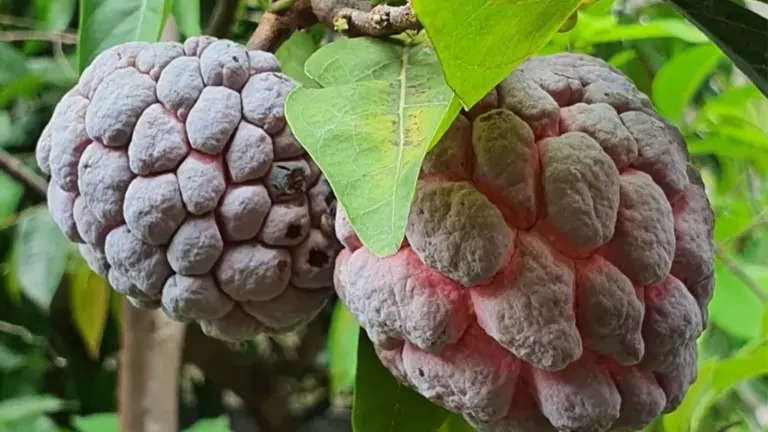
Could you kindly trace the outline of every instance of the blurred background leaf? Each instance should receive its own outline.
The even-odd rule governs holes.
[[[71,287],[69,291],[70,295],[71,308],[75,324],[85,344],[89,356],[93,359],[98,359],[102,339],[109,311],[111,289],[106,280],[92,271],[84,260],[78,260]]]
[[[659,69],[653,82],[652,100],[658,112],[675,125],[680,125],[689,102],[701,86],[711,75],[718,62],[723,58],[721,52],[714,44],[703,44],[685,50],[666,63]]]
[[[335,305],[329,332],[328,340],[330,361],[330,391],[335,394],[345,391],[353,391],[357,367],[358,337],[360,328],[354,317],[344,306],[340,301]]]
[[[201,26],[200,4],[198,0],[173,0],[172,13],[181,33],[185,37],[197,36],[203,33]]]
[[[21,214],[14,243],[14,270],[23,294],[44,310],[48,309],[51,301],[67,268],[69,241],[55,223],[44,206],[37,206]]]
[[[172,8],[172,0],[80,0],[80,28],[78,42],[78,70],[81,74],[86,66],[101,52],[109,48],[122,43],[136,41],[142,41],[153,42],[159,40],[167,18]],[[185,25],[189,25],[186,20],[191,18],[185,18]]]

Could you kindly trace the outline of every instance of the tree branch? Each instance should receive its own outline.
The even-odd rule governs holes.
[[[314,14],[309,0],[293,0],[288,2],[284,1],[274,4],[278,6],[266,11],[262,16],[256,29],[247,44],[247,48],[251,50],[259,50],[271,52],[275,52],[283,42],[289,38],[293,32],[299,29],[306,28],[318,22],[317,18]]]
[[[46,338],[34,334],[25,327],[3,321],[0,321],[0,333],[2,333],[18,337],[27,344],[45,349],[51,358],[54,365],[58,367],[63,367],[67,365],[66,359],[60,356],[48,341]]]
[[[21,162],[20,160],[4,150],[0,148],[0,169],[22,184],[28,189],[44,199],[47,197],[48,184],[46,180]]]
[[[403,6],[378,5],[373,8],[368,0],[311,0],[313,10],[319,19],[328,26],[351,36],[360,36],[364,35],[378,37],[395,35],[410,30],[421,30],[421,25],[411,7],[410,2]]]

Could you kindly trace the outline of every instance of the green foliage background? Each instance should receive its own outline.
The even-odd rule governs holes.
[[[627,74],[653,101],[659,112],[683,131],[696,166],[702,171],[716,216],[716,290],[709,308],[711,323],[699,343],[700,362],[698,378],[680,409],[661,418],[648,429],[655,432],[768,431],[768,214],[768,98],[759,90],[763,83],[746,76],[760,67],[749,50],[733,53],[723,49],[723,38],[713,40],[681,15],[687,1],[599,0],[580,10],[575,27],[553,37],[537,35],[530,23],[518,23],[524,37],[537,38],[535,53],[580,52],[600,57]],[[115,431],[117,427],[115,416],[115,358],[119,344],[119,298],[102,279],[90,272],[76,250],[57,230],[40,199],[0,171],[0,431]],[[215,6],[214,0],[0,0],[0,149],[11,153],[35,170],[33,147],[59,99],[76,81],[79,73],[101,49],[125,38],[155,40],[167,16],[174,17],[184,37],[204,33]],[[349,408],[354,399],[355,414],[346,418],[358,432],[398,430],[458,432],[471,430],[462,422],[396,385],[371,354],[370,344],[345,309],[337,302],[329,309],[320,364],[326,379],[321,385],[329,405]],[[328,32],[317,26],[294,34],[277,52],[285,71],[304,85],[304,96],[337,98],[349,81],[330,88],[305,64],[329,38]],[[181,382],[193,390],[180,393],[184,429],[197,432],[230,430],[224,390],[203,379],[191,380],[186,374]],[[447,52],[434,42],[449,84],[465,102],[478,99],[478,85],[498,79],[500,73],[492,67],[474,81],[463,81],[454,59],[467,51]],[[245,44],[269,0],[240,0],[226,36]],[[442,9],[430,1],[413,2],[428,28],[434,23],[439,32],[431,34],[439,41],[441,32],[450,33],[444,12],[482,2],[442,2]],[[475,45],[479,28],[468,22],[459,47]],[[522,52],[508,52],[495,58],[498,68],[515,64]],[[384,74],[356,84],[376,87],[375,83],[398,78]],[[421,136],[415,164],[434,139]],[[499,11],[488,11],[500,27],[512,28]],[[768,30],[746,41],[745,46],[768,40]],[[381,239],[383,253],[400,239]],[[440,112],[431,114],[433,129],[440,130]],[[693,12],[685,16],[707,21],[711,14]],[[446,113],[459,108],[455,101],[442,107]],[[393,178],[384,175],[382,188],[392,187]],[[556,14],[553,30],[568,17]],[[471,53],[481,59],[490,54],[479,49]],[[369,154],[380,162],[382,154],[374,148]],[[504,40],[504,34],[493,34],[487,40]],[[301,141],[312,154],[311,139]],[[765,17],[768,7],[755,3]],[[396,429],[391,429],[393,416],[397,417]]]

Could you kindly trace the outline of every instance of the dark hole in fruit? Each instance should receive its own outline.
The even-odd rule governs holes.
[[[314,248],[309,251],[309,258],[308,262],[312,267],[316,267],[318,268],[326,266],[329,261],[329,257],[322,251],[318,249]]]
[[[419,368],[418,371],[418,373],[420,377],[424,377],[425,375],[424,371],[422,370],[424,369]]]
[[[232,56],[232,60],[237,63],[239,63],[239,59],[235,56]]]
[[[300,237],[302,233],[302,229],[301,225],[297,224],[290,224],[287,229],[286,232],[286,237],[291,240],[296,239]]]

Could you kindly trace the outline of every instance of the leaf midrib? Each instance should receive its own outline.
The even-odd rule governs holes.
[[[399,180],[401,173],[401,168],[405,145],[405,134],[404,117],[406,90],[406,75],[409,52],[409,48],[405,47],[401,56],[400,87],[400,92],[398,104],[399,135],[398,152],[394,185],[392,195],[390,226],[391,233],[395,233],[395,215]]]

